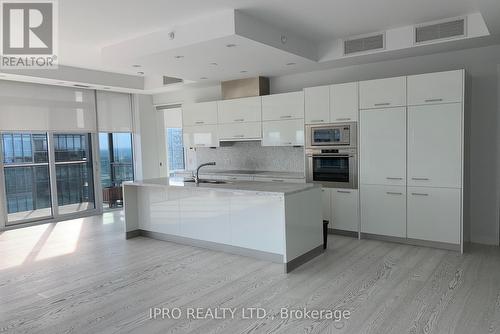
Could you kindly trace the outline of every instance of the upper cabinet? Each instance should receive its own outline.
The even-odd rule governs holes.
[[[290,119],[292,120],[272,121],[263,121],[262,126],[263,137],[262,140],[262,146],[304,146],[304,123],[303,119]]]
[[[304,91],[299,92],[295,92],[280,94],[262,96],[262,117],[263,121],[283,120],[292,119],[304,119]]]
[[[182,108],[183,126],[213,125],[217,124],[217,101],[211,102],[195,103],[183,104]]]
[[[219,147],[219,141],[218,136],[217,125],[198,125],[196,126],[187,126],[183,127],[183,136],[184,146],[193,148],[198,147]]]
[[[260,122],[262,119],[262,107],[261,96],[252,97],[228,100],[223,100],[218,102],[218,123],[231,123],[254,122]]]
[[[330,121],[333,122],[358,121],[358,85],[357,81],[352,83],[338,84],[330,86]]]
[[[360,109],[365,109],[382,108],[406,106],[406,77],[395,77],[393,78],[381,79],[375,80],[363,81],[359,83],[359,93]]]
[[[313,124],[330,123],[330,86],[320,86],[318,87],[312,87],[304,89],[305,110],[305,124]]]
[[[455,71],[442,72],[408,76],[408,105],[420,105],[446,103],[462,102],[463,94],[464,70],[457,70]]]

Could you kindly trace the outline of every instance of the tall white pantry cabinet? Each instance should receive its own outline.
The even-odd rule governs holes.
[[[464,171],[464,102],[465,70],[450,71],[360,82],[359,86],[360,96],[360,209],[362,234],[394,237],[416,242],[430,242],[435,245],[463,251],[463,203]]]

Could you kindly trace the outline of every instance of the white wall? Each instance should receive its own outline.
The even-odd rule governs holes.
[[[329,69],[319,71],[295,74],[270,78],[271,93],[298,91],[305,87],[380,78],[386,77],[465,68],[469,74],[470,89],[471,117],[470,146],[470,199],[471,239],[475,242],[499,245],[499,201],[500,195],[497,184],[500,184],[500,175],[497,171],[500,166],[500,155],[497,143],[499,138],[499,98],[497,70],[500,59],[500,45],[449,52],[360,65]],[[206,87],[198,90],[194,89],[178,92],[165,93],[154,97],[155,103],[181,103],[186,102],[216,100],[220,98],[220,89],[218,85],[212,88]]]

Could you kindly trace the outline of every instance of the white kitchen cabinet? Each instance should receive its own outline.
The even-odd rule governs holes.
[[[358,83],[356,82],[351,83],[337,84],[330,86],[330,122],[340,122],[357,121],[358,119],[359,106],[358,99]]]
[[[257,122],[259,122],[262,120],[262,111],[261,96],[251,97],[227,100],[218,101],[218,124],[227,123]]]
[[[313,124],[330,123],[330,86],[320,86],[318,87],[312,87],[304,89],[305,110],[305,124]]]
[[[292,120],[272,121],[266,121],[262,123],[262,130],[263,134],[262,139],[262,146],[304,146],[304,119],[290,119]]]
[[[323,220],[329,221],[330,223],[332,222],[332,218],[331,213],[332,213],[331,206],[331,188],[323,188],[321,189],[322,193],[321,192],[322,200],[322,212]],[[330,224],[329,228],[332,228],[331,224]]]
[[[262,127],[261,122],[245,122],[243,123],[239,123],[219,124],[218,127],[219,136],[220,140],[231,140],[256,139],[261,139],[262,135],[261,129]]]
[[[263,182],[267,182],[286,183],[306,183],[305,178],[285,178],[265,177],[259,177],[255,176],[254,178],[253,176],[253,181]]]
[[[304,91],[299,92],[295,92],[262,96],[262,121],[295,119],[304,119]]]
[[[182,104],[182,118],[183,126],[211,125],[217,124],[217,101],[212,102],[194,103]]]
[[[361,185],[360,190],[361,226],[361,232],[378,235],[406,238],[406,186],[362,185]]]
[[[358,232],[359,226],[359,193],[357,189],[331,189],[331,212],[332,219],[329,226],[330,228],[347,231]]]
[[[201,125],[197,126],[187,126],[183,127],[183,134],[184,146],[189,148],[198,147],[219,147],[218,130],[216,125]]]
[[[413,187],[408,187],[408,238],[455,244],[459,244],[461,237],[461,218],[460,214],[461,210],[461,189],[439,188]]]
[[[462,103],[444,104],[418,106],[411,106],[408,110],[408,186],[422,186],[460,188],[462,183]]]
[[[455,70],[457,71],[452,71],[432,73],[408,76],[408,105],[420,105],[442,103],[446,103],[463,102],[463,92],[464,70]]]
[[[384,108],[389,107],[397,107],[406,106],[406,77],[396,77],[392,78],[365,81],[359,82],[359,93],[360,109]]]
[[[362,110],[360,112],[360,184],[366,184],[391,185],[406,185],[406,108],[405,107],[394,108]]]

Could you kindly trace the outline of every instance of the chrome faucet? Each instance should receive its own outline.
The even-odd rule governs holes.
[[[207,162],[209,163],[204,163],[198,166],[196,173],[194,177],[195,184],[199,184],[200,179],[199,178],[199,171],[202,167],[207,166],[215,166],[216,164],[216,162]]]

